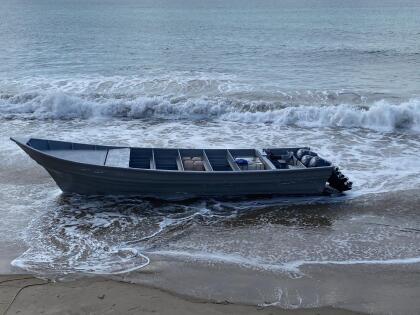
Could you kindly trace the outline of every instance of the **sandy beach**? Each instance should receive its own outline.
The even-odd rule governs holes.
[[[65,282],[50,282],[27,275],[1,275],[0,280],[0,309],[3,314],[141,314],[241,314],[287,314],[302,315],[317,314],[322,315],[335,314],[340,315],[361,314],[354,312],[331,308],[284,310],[272,307],[266,307],[231,304],[225,301],[208,301],[188,298],[172,294],[153,288],[97,277]]]

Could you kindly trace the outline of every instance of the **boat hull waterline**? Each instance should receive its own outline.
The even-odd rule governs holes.
[[[20,139],[10,138],[34,160],[46,170],[64,193],[75,193],[83,195],[134,195],[161,198],[222,197],[256,195],[318,195],[325,194],[328,181],[334,172],[334,166],[312,167],[303,167],[294,155],[301,148],[286,148],[270,149],[265,151],[237,149],[230,150],[224,149],[161,149],[139,148],[93,145],[33,138]],[[237,155],[253,155],[263,166],[264,170],[242,170],[235,163]],[[292,159],[290,164],[299,163],[300,167],[286,164],[285,168],[278,168],[265,152],[286,153]],[[184,169],[183,161],[186,155],[201,155],[204,165],[202,171]],[[150,156],[150,162],[145,162]]]

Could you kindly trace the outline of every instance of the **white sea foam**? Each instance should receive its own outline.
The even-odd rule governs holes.
[[[380,260],[382,259],[378,259],[346,260],[341,261],[337,260],[313,261],[308,261],[302,260],[298,261],[294,261],[283,264],[287,269],[294,270],[299,270],[299,268],[305,265],[399,265],[420,264],[420,257],[409,257],[407,258],[402,258],[386,259]]]
[[[265,102],[251,101],[234,101],[225,97],[213,97],[209,98],[156,96],[152,97],[139,96],[131,97],[123,97],[83,96],[59,91],[46,93],[24,93],[0,99],[0,115],[6,118],[53,119],[65,119],[118,118],[140,119],[149,118],[172,119],[214,119],[247,123],[267,123],[285,126],[291,125],[305,127],[366,128],[381,131],[408,130],[414,132],[420,132],[420,99],[414,98],[408,101],[394,104],[384,100],[375,102],[371,105],[362,107],[350,104],[330,105],[305,105],[284,107]]]
[[[289,107],[278,110],[263,112],[233,112],[227,113],[222,116],[223,119],[245,122],[250,122],[273,123],[283,125],[294,125],[306,127],[359,127],[373,129],[383,131],[391,131],[397,129],[406,129],[416,131],[420,131],[420,100],[414,99],[411,101],[399,104],[391,104],[384,101],[376,102],[372,106],[365,108],[357,107],[353,105],[342,104],[337,106],[307,106]]]
[[[215,119],[248,123],[270,123],[284,126],[293,125],[304,127],[319,127],[368,128],[381,131],[403,130],[420,131],[420,98],[403,100],[395,96],[375,93],[365,94],[354,91],[339,90],[335,91],[312,90],[280,91],[274,86],[259,87],[243,82],[234,76],[197,73],[173,73],[149,78],[132,76],[63,78],[25,78],[17,80],[0,80],[0,118],[58,119],[125,118],[132,119],[156,118],[163,119]]]
[[[259,258],[244,257],[239,255],[222,253],[191,252],[176,250],[178,251],[164,250],[146,253],[149,254],[154,254],[172,257],[182,257],[193,261],[226,263],[233,264],[248,268],[259,270],[265,270],[289,272],[295,277],[302,273],[300,268],[306,265],[399,265],[420,264],[420,257],[398,258],[380,260],[382,259],[340,260],[325,260],[321,261],[301,260],[286,262],[280,262],[276,264],[272,263],[266,263],[263,259]]]
[[[188,118],[203,118],[218,117],[227,110],[223,108],[223,103],[215,102],[210,102],[203,99],[178,101],[161,97],[138,97],[132,100],[131,99],[119,100],[120,99],[92,100],[86,99],[81,97],[61,92],[57,92],[44,95],[19,95],[7,100],[0,101],[0,113],[4,116],[26,115],[25,117],[33,119],[71,119],[80,118],[80,119],[113,117],[126,118],[173,118],[177,119]]]
[[[264,262],[261,258],[251,258],[233,254],[221,253],[193,252],[178,250],[158,250],[160,251],[148,252],[146,253],[149,254],[160,255],[170,257],[180,257],[195,262],[211,262],[231,264],[237,265],[246,268],[258,270],[268,270],[284,272],[292,272],[294,276],[298,276],[299,270],[294,266],[289,266],[286,264],[272,264]]]

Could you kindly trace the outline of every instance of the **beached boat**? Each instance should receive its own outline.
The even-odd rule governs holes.
[[[106,194],[150,196],[160,198],[184,198],[206,196],[283,195],[316,195],[336,191],[343,191],[351,189],[351,182],[335,167],[308,148],[234,149],[185,149],[163,148],[143,148],[120,146],[110,146],[76,143],[35,138],[21,139],[10,138],[16,143],[33,159],[45,168],[63,192],[90,195],[102,195]]]

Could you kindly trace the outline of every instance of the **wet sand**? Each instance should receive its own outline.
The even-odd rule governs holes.
[[[210,301],[188,298],[168,293],[158,289],[97,277],[65,282],[50,282],[35,278],[30,275],[2,275],[0,279],[0,311],[4,314],[176,314],[186,315],[191,314],[240,314],[244,315],[251,314],[286,314],[303,315],[316,314],[323,315],[334,314],[341,315],[360,314],[355,312],[331,308],[288,310],[271,307],[263,307],[233,304],[223,301]]]
[[[189,262],[174,257],[170,258],[158,258],[151,255],[153,263],[140,271],[128,273],[123,275],[114,275],[115,279],[147,286],[151,285],[186,296],[191,296],[202,299],[223,300],[227,299],[232,304],[271,305],[284,309],[337,308],[356,312],[372,314],[419,314],[420,304],[420,264],[372,264],[360,264],[348,265],[332,264],[324,265],[310,264],[302,266],[297,274],[248,268],[239,268],[234,264],[195,261]]]

